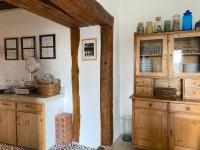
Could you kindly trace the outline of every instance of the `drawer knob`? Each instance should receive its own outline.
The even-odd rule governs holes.
[[[186,107],[186,110],[190,110],[190,107]]]
[[[153,104],[149,103],[149,107],[152,107],[152,105]]]

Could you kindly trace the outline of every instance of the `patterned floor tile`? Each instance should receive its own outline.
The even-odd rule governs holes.
[[[50,150],[95,150],[97,149],[87,147],[82,145],[80,145],[76,143],[73,143],[65,147],[60,147],[56,145],[49,149]]]

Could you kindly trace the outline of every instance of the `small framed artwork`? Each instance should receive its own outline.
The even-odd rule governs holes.
[[[93,39],[83,39],[82,42],[82,59],[85,60],[96,60],[97,58],[97,39],[95,38],[91,38]]]
[[[18,38],[5,38],[4,41],[5,55],[5,60],[18,60]]]
[[[36,40],[35,36],[31,36],[33,37],[22,37],[21,40],[21,52],[22,60],[24,60],[29,57],[32,56],[32,57],[36,57]]]
[[[39,39],[40,43],[40,59],[56,59],[56,43],[55,34],[51,34],[47,35],[40,35]]]

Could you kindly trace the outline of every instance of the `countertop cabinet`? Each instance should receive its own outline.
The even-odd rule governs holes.
[[[31,113],[21,112],[17,112],[17,120],[18,118],[17,125],[17,142],[19,146],[28,147],[28,148],[37,149],[39,150],[42,149],[41,142],[41,115],[39,114]]]
[[[1,99],[0,104],[0,142],[3,143],[15,145],[33,149],[38,150],[44,150],[44,124],[42,116],[43,112],[44,112],[41,104],[35,104],[23,102],[19,102],[3,101]]]
[[[16,145],[16,115],[15,111],[9,110],[0,110],[0,142],[5,143]]]

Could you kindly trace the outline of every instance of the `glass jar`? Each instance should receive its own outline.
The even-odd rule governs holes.
[[[146,24],[145,31],[145,33],[153,33],[153,26],[152,21],[148,21]]]
[[[182,29],[185,30],[192,30],[192,11],[191,13],[188,9],[184,14],[183,16],[183,20]]]
[[[166,20],[165,22],[164,20],[164,32],[170,32],[171,30],[171,21],[170,20]]]
[[[173,31],[179,31],[180,29],[180,15],[177,14],[173,16],[172,30]]]
[[[144,34],[144,26],[142,22],[139,22],[137,28],[137,33],[140,34]]]
[[[130,116],[122,116],[121,120],[122,118],[122,139],[125,141],[130,142],[132,139],[132,117]]]
[[[160,32],[162,32],[162,24],[161,17],[156,17],[156,20],[154,26],[154,31],[155,33]]]

